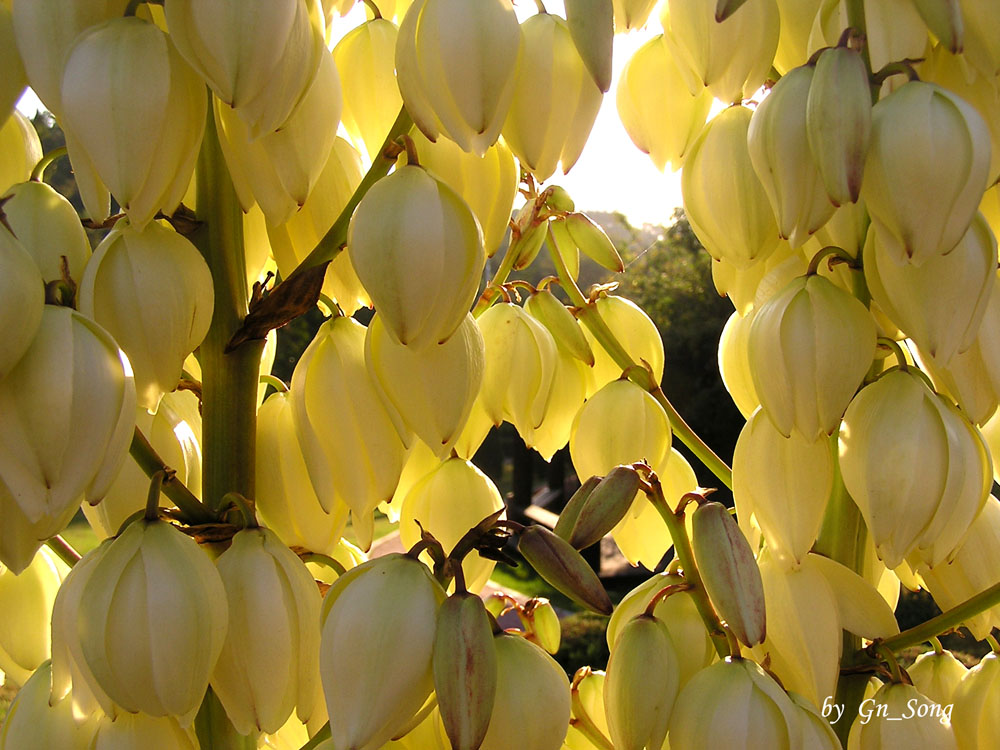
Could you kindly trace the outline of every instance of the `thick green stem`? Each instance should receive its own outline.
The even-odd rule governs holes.
[[[396,162],[395,157],[388,155],[390,147],[401,136],[409,132],[413,125],[412,119],[406,109],[402,107],[376,158],[349,201],[343,209],[331,228],[319,242],[314,250],[297,266],[291,275],[331,260],[345,247],[348,227],[355,208],[370,188],[379,180],[385,176]]]
[[[68,149],[64,146],[52,150],[43,156],[38,162],[33,169],[30,176],[30,181],[42,182],[45,170],[57,159],[68,154]]]
[[[649,392],[666,411],[673,432],[707,469],[728,488],[732,490],[732,470],[694,431],[681,416],[663,392],[660,386],[646,369],[634,361],[602,318],[594,305],[590,304],[569,272],[558,249],[554,234],[550,229],[548,235],[551,256],[561,284],[573,305],[579,309],[578,316],[581,323],[587,327],[608,354],[623,371],[628,373],[628,378]]]
[[[720,657],[724,658],[731,655],[731,651],[727,635],[710,601],[696,565],[692,548],[687,533],[682,516],[675,515],[665,498],[658,478],[654,476],[650,479],[651,490],[648,494],[648,498],[662,518],[673,541],[676,556],[682,566],[684,578],[689,587],[688,591]]]
[[[491,284],[497,286],[504,283],[509,275],[518,254],[512,240],[508,245],[500,264],[492,279]],[[472,311],[473,317],[477,318],[488,309],[489,309],[499,296],[495,293],[491,293],[490,286],[484,292],[477,302]]]
[[[197,218],[202,222],[193,239],[209,265],[215,287],[215,307],[210,329],[199,350],[202,370],[203,422],[203,492],[205,504],[214,511],[220,511],[226,492],[238,492],[247,497],[254,497],[256,402],[260,362],[264,341],[246,342],[228,354],[225,346],[248,313],[248,300],[243,242],[243,222],[242,211],[224,160],[210,105],[205,134],[197,166]]]
[[[313,750],[323,742],[331,737],[331,731],[328,721],[307,743],[300,748],[300,750]]]

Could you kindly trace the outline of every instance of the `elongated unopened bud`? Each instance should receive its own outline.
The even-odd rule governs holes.
[[[589,565],[569,543],[545,528],[536,525],[526,528],[518,541],[518,550],[533,569],[554,587],[575,601],[600,614],[610,615],[614,607],[598,577]]]
[[[763,587],[759,570],[749,545],[726,507],[717,502],[707,502],[696,508],[692,518],[692,545],[696,562],[706,590],[718,613],[741,642],[749,647],[763,642],[765,635],[765,612]]]
[[[553,530],[558,535],[568,541],[580,513],[590,495],[603,479],[599,476],[590,476],[571,497],[563,509]]]
[[[433,652],[433,667],[435,691],[445,730],[454,750],[475,750],[480,747],[488,729],[496,694],[497,676],[497,663],[492,631],[482,600],[474,594],[460,591],[442,603],[438,613]]]
[[[559,650],[561,639],[561,627],[557,613],[549,600],[542,597],[533,597],[524,606],[521,611],[521,619],[527,630],[526,637],[549,653],[555,655]]]
[[[570,236],[581,252],[595,262],[607,269],[617,273],[623,272],[625,268],[624,264],[612,241],[601,227],[584,214],[580,213],[571,213],[566,220],[566,227]]]
[[[581,509],[574,524],[568,541],[574,548],[583,549],[599,541],[602,537],[613,529],[629,510],[639,488],[639,476],[634,468],[627,466],[617,466],[609,472],[589,496]]]
[[[525,301],[525,310],[548,329],[560,350],[588,365],[593,366],[595,359],[593,351],[579,324],[564,304],[548,289],[540,289]]]

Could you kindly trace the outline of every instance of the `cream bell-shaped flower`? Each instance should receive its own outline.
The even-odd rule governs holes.
[[[340,74],[343,98],[342,122],[351,140],[361,148],[362,144],[371,161],[378,155],[403,102],[396,81],[394,62],[398,27],[386,18],[371,19],[346,33],[333,49],[333,57]]]
[[[23,685],[35,670],[50,657],[50,623],[53,604],[59,587],[70,570],[67,566],[43,548],[37,553],[29,566],[19,574],[9,569],[0,572],[0,668],[13,683]]]
[[[493,306],[477,319],[485,344],[486,361],[481,392],[482,406],[494,425],[498,425],[505,419],[511,422],[522,435],[528,435],[544,421],[555,385],[558,353],[553,337],[546,328],[517,305],[510,303],[500,303]]]
[[[70,277],[78,283],[81,279],[84,267],[91,255],[91,247],[76,210],[69,201],[45,182],[28,181],[12,186],[2,197],[7,199],[2,206],[7,225],[38,265],[44,281],[62,280],[61,258],[65,256]]]
[[[134,429],[135,389],[129,362],[106,330],[69,308],[46,306],[40,327],[27,353],[0,383],[0,420],[5,425],[0,438],[0,479],[31,524],[42,524],[37,539],[46,539],[62,530],[83,499],[96,503],[103,497],[126,457]]]
[[[406,555],[393,553],[367,562],[340,576],[327,593],[322,608],[320,671],[330,719],[331,745],[334,750],[377,750],[408,724],[433,691],[432,659],[437,611],[446,594],[423,563]]]
[[[776,750],[792,750],[801,747],[801,729],[795,707],[780,686],[754,662],[743,658],[728,658],[704,669],[695,675],[679,693],[671,717],[668,739],[672,748],[724,747],[736,750],[754,750],[767,747]]]
[[[734,307],[741,316],[748,317],[753,309],[763,303],[778,290],[793,279],[804,274],[809,266],[801,250],[793,250],[788,242],[779,240],[776,250],[772,252],[759,263],[755,262],[748,267],[742,267],[728,259],[713,259],[711,271],[714,285],[720,296],[728,296]]]
[[[478,223],[465,201],[449,187],[418,166],[404,166],[376,183],[359,203],[351,219],[347,240],[351,262],[388,330],[401,343],[421,350],[447,340],[463,321],[476,295],[485,261],[482,233]]]
[[[379,315],[374,316],[368,327],[365,342],[365,359],[369,374],[381,396],[386,409],[401,422],[400,432],[413,432],[442,459],[449,454],[467,420],[483,380],[485,364],[485,344],[480,330],[471,314],[467,314],[466,319],[448,340],[423,350],[416,351],[395,341],[386,329]]]
[[[539,182],[548,179],[560,163],[564,174],[576,163],[586,143],[600,107],[603,96],[586,67],[576,48],[564,19],[548,13],[539,13],[526,20],[522,25],[524,44],[517,71],[514,96],[503,130],[504,138],[523,168],[531,172]]]
[[[749,418],[760,404],[753,382],[747,351],[747,342],[752,316],[742,317],[735,311],[724,326],[720,339],[718,354],[719,368],[723,383],[733,401],[745,419]]]
[[[794,280],[756,310],[747,341],[748,358],[755,389],[765,412],[779,432],[787,437],[796,429],[809,443],[835,431],[845,410],[859,387],[875,356],[876,328],[870,312],[855,298],[820,275],[808,275]]]
[[[921,376],[906,369],[892,369],[859,393],[846,411],[839,435],[840,468],[845,485],[861,511],[879,555],[887,567],[895,568],[912,552],[932,567],[950,559],[985,503],[991,483],[992,466],[985,442],[968,420],[944,398],[933,392]]]
[[[968,672],[968,668],[949,651],[943,650],[939,652],[931,651],[920,654],[911,666],[907,668],[907,672],[919,692],[934,702],[943,705],[953,702],[956,690]]]
[[[322,554],[332,555],[345,529],[350,510],[342,500],[336,499],[330,513],[324,510],[312,486],[294,423],[291,392],[277,392],[267,398],[257,413],[257,437],[258,453],[269,459],[256,462],[256,509],[263,524],[274,531],[288,547],[297,546]]]
[[[497,141],[515,91],[515,81],[522,44],[521,31],[512,6],[502,0],[416,0],[408,9],[400,25],[396,44],[395,63],[399,88],[403,101],[417,126],[432,142],[442,134],[454,141],[464,150],[481,156]]]
[[[61,89],[66,57],[78,35],[85,30],[104,21],[123,16],[129,0],[17,0],[13,13],[14,32],[18,50],[31,88],[42,101],[47,109],[62,120]]]
[[[134,370],[139,405],[154,413],[164,393],[174,390],[181,377],[183,361],[201,342],[209,328],[214,307],[214,293],[211,273],[202,255],[188,239],[156,221],[139,230],[126,220],[116,225],[97,248],[84,273],[79,290],[80,311],[107,329],[127,354]]]
[[[570,698],[569,683],[563,670],[552,657],[539,647],[518,635],[501,634],[494,638],[498,671],[496,696],[487,734],[481,746],[481,750],[508,750],[513,747],[525,750],[545,750],[559,748],[566,735],[570,718]]]
[[[46,660],[23,684],[8,709],[3,726],[0,730],[0,750],[15,750],[34,747],[59,748],[66,750],[89,750],[99,720],[96,715],[79,723],[73,715],[71,699],[51,700],[51,663]]]
[[[706,86],[714,97],[726,103],[737,102],[752,95],[764,82],[770,69],[778,45],[780,21],[777,3],[773,0],[748,0],[724,22],[715,22],[715,4],[698,0],[670,0],[662,6],[661,17],[668,41],[677,50],[678,58],[688,73],[690,92],[695,93]]]
[[[135,425],[147,439],[166,465],[176,472],[176,478],[196,496],[201,496],[202,481],[201,417],[197,395],[190,391],[176,391],[164,395],[154,416],[141,406],[135,409]],[[130,456],[98,505],[84,503],[82,509],[91,527],[100,540],[116,535],[126,519],[144,508],[150,483],[149,477]]]
[[[401,472],[410,435],[399,433],[396,423],[386,409],[366,368],[364,357],[365,328],[351,318],[339,316],[325,322],[298,362],[292,377],[291,395],[295,425],[309,476],[323,510],[333,513],[338,499],[346,503],[357,519],[370,514],[379,503],[392,497]]]
[[[225,589],[213,563],[192,539],[165,521],[138,520],[130,524],[120,536],[109,542],[86,579],[76,613],[76,636],[84,663],[105,696],[129,713],[142,712],[155,716],[176,716],[186,726],[198,711],[225,639],[228,620]]]
[[[0,191],[5,191],[15,184],[27,181],[35,165],[42,158],[42,148],[38,135],[30,121],[15,110],[4,121],[0,122],[0,152],[4,153],[4,158],[0,163]]]
[[[980,514],[972,524],[967,535],[951,561],[931,567],[921,564],[917,566],[916,571],[939,606],[946,610],[956,606],[980,592],[1000,582],[1000,577],[997,573],[1000,559],[1000,501],[991,495]],[[995,627],[1000,626],[1000,606],[996,606],[966,619],[963,624],[978,638],[984,638]]]
[[[733,456],[733,496],[741,496],[740,507],[751,507],[772,554],[779,564],[794,567],[799,566],[818,536],[834,480],[835,462],[829,439],[824,436],[810,442],[794,431],[788,438],[780,434],[762,409],[758,409],[750,418],[740,433]]]
[[[238,733],[246,735],[256,731],[275,733],[295,710],[301,720],[307,721],[312,713],[319,678],[318,665],[320,636],[318,627],[321,599],[315,582],[303,563],[272,531],[262,528],[247,528],[235,534],[229,547],[215,563],[224,587],[229,610],[229,628],[211,678],[211,685]]]
[[[616,380],[601,389],[583,405],[574,423],[570,440],[570,453],[577,476],[584,480],[592,476],[602,476],[616,466],[644,460],[659,474],[669,460],[672,435],[668,417],[658,402],[645,390],[628,380]]]
[[[191,180],[204,129],[207,104],[203,84],[174,48],[172,41],[152,23],[133,17],[122,17],[89,28],[78,37],[67,56],[62,84],[62,115],[74,171],[96,174],[96,181],[86,180],[80,184],[81,195],[92,220],[104,220],[109,207],[100,189],[106,185],[137,229],[143,229],[159,210],[171,215],[179,204]]]
[[[12,111],[26,88],[27,80],[22,61],[17,49],[12,17],[12,11],[9,3],[0,3],[0,68],[6,72],[4,78],[0,85],[0,117],[7,118]]]
[[[861,192],[880,238],[896,261],[920,265],[936,256],[947,254],[962,240],[974,216],[987,184],[991,154],[989,129],[976,109],[953,93],[934,84],[911,80],[873,107],[872,138],[865,165],[865,178]]]
[[[0,350],[0,378],[4,377],[27,352],[41,323],[45,304],[45,286],[38,265],[23,244],[0,221],[0,324],[8,333]]]
[[[432,534],[449,552],[464,534],[488,516],[504,507],[500,494],[493,482],[471,462],[455,457],[445,461],[415,484],[406,495],[400,510],[400,540],[405,548],[411,547],[421,540],[421,528]],[[467,590],[474,593],[479,592],[487,582],[496,563],[473,551],[464,560],[462,564]],[[430,565],[430,558],[425,554],[421,557]]]
[[[547,461],[551,461],[556,452],[567,445],[576,415],[586,400],[590,372],[582,362],[557,349],[555,372],[552,389],[542,422],[535,428],[528,427],[520,433],[528,447],[535,450]]]
[[[360,155],[345,139],[337,137],[324,166],[305,203],[285,223],[278,225],[266,225],[267,238],[280,274],[286,279],[315,247],[333,225],[363,177],[364,172]],[[335,301],[346,315],[351,315],[362,307],[371,307],[371,301],[354,270],[349,253],[338,253],[328,267],[322,289],[323,293]]]
[[[900,750],[923,747],[945,750],[957,750],[956,736],[950,721],[953,707],[936,704],[911,684],[885,683],[867,702],[867,711],[855,717],[850,732],[848,747],[852,750]]]
[[[656,3],[655,0],[613,0],[614,23],[616,33],[626,32],[644,27]]]
[[[483,231],[485,251],[490,258],[500,247],[507,231],[517,191],[519,172],[517,161],[504,141],[498,141],[487,149],[482,157],[464,152],[449,139],[440,139],[433,144],[416,130],[413,135],[421,163],[430,173],[447,184],[466,201],[478,220]]]
[[[318,3],[295,0],[169,0],[164,9],[171,36],[184,58],[208,84],[219,99],[237,111],[249,127],[252,140],[282,127],[306,92],[317,72],[320,59],[324,53],[324,20]]]
[[[656,167],[662,172],[668,164],[674,172],[681,167],[690,148],[707,120],[712,100],[711,93],[706,90],[692,96],[674,55],[661,34],[639,48],[627,62],[620,76],[616,95],[617,109],[622,123],[633,142],[642,151],[648,154]]]
[[[596,311],[635,363],[648,363],[656,382],[662,381],[664,366],[664,352],[662,339],[656,326],[648,315],[632,301],[620,296],[601,294],[593,305]],[[594,364],[589,373],[588,395],[591,395],[608,383],[621,377],[622,369],[592,334],[589,328],[584,325],[583,333],[594,355]]]
[[[998,719],[993,707],[1000,696],[1000,658],[992,652],[983,657],[979,664],[969,670],[954,694],[954,707],[950,718],[960,749],[989,747],[998,728]]]
[[[810,148],[807,126],[807,104],[812,86],[814,68],[808,65],[795,68],[782,77],[758,106],[751,118],[747,134],[750,159],[773,209],[781,237],[788,240],[793,248],[798,248],[833,215],[835,206],[828,198],[822,175]]]
[[[341,98],[339,77],[332,55],[325,51],[320,55],[316,73],[298,105],[281,128],[253,138],[250,130],[237,111],[214,99],[214,114],[224,157],[244,212],[248,212],[255,202],[259,204],[269,225],[279,225],[290,219],[296,210],[305,203],[325,166],[336,137],[336,129],[341,113]]]
[[[778,46],[774,58],[774,66],[782,75],[793,68],[806,63],[810,55],[807,50],[810,32],[815,18],[823,0],[777,0],[780,22]]]
[[[686,214],[697,236],[713,258],[726,260],[741,270],[764,259],[776,249],[780,238],[772,209],[765,190],[752,165],[747,143],[747,135],[752,115],[747,107],[734,106],[722,111],[707,124],[689,151],[681,175],[682,195]]]
[[[946,367],[958,353],[967,351],[975,340],[996,284],[997,242],[983,215],[977,212],[961,241],[948,254],[932,256],[921,265],[899,261],[876,230],[870,228],[864,251],[864,273],[872,297],[891,320],[926,354],[930,355],[938,366]]]
[[[675,646],[679,687],[683,688],[690,679],[716,659],[716,653],[712,641],[705,628],[691,595],[684,591],[680,591],[659,600],[653,612],[657,619],[666,627]],[[609,621],[606,635],[609,649],[616,643],[624,625],[645,610],[656,593],[667,586],[679,583],[683,580],[680,576],[663,573],[658,573],[628,593],[616,607]]]

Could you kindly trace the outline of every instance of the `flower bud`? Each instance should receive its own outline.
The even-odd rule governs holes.
[[[997,716],[994,707],[1000,694],[1000,660],[995,653],[988,653],[976,666],[969,670],[956,689],[953,697],[954,707],[950,718],[955,737],[961,748],[976,748],[989,747],[997,729]]]
[[[721,112],[706,125],[688,153],[681,175],[684,207],[692,228],[713,259],[725,259],[741,270],[770,255],[776,249],[780,238],[774,215],[765,190],[752,165],[747,144],[747,135],[752,114],[747,107],[733,106]]]
[[[801,730],[794,706],[779,685],[755,663],[747,659],[729,659],[709,666],[694,676],[678,694],[671,717],[668,737],[672,748],[724,747],[736,750],[767,748],[775,750],[793,750],[800,747]]]
[[[932,702],[912,685],[891,683],[885,683],[867,703],[871,714],[859,714],[852,723],[850,746],[863,750],[893,750],[918,747],[929,747],[951,750],[957,748],[955,734],[949,721],[951,710]]]
[[[639,48],[627,62],[620,75],[616,99],[619,116],[629,136],[638,148],[649,155],[655,166],[663,172],[668,163],[674,172],[681,167],[691,146],[705,124],[712,101],[711,92],[704,90],[695,95],[691,95],[674,54],[661,35],[652,39]]]
[[[399,112],[402,102],[394,71],[394,57],[398,30],[395,24],[384,17],[367,21],[348,32],[334,47],[333,56],[340,74],[343,96],[343,108],[341,119],[345,129],[354,143],[363,145],[370,159],[374,161]]]
[[[583,549],[598,542],[618,524],[628,511],[639,489],[639,474],[634,468],[626,466],[617,466],[609,472],[589,495],[578,514],[567,541],[577,549]]]
[[[927,29],[913,2],[893,2],[887,3],[871,3],[866,6],[866,44],[870,57],[870,66],[873,71],[878,71],[888,63],[905,59],[916,59],[922,57],[928,44]],[[814,9],[808,41],[807,57],[823,48],[837,46],[843,30],[850,25],[846,5],[838,0],[823,0],[819,7]],[[886,90],[893,90],[901,77],[889,78]]]
[[[194,541],[167,522],[139,520],[129,525],[122,535],[106,544],[83,585],[76,615],[76,632],[82,660],[105,696],[129,713],[141,712],[155,716],[178,716],[185,725],[192,720],[200,706],[226,635],[228,619],[224,589],[216,568]]]
[[[721,503],[707,502],[696,508],[692,516],[691,544],[704,586],[717,612],[741,642],[749,647],[763,642],[765,635],[765,606],[760,574],[752,551],[728,510]]]
[[[318,4],[301,0],[258,0],[248,3],[232,0],[171,0],[165,8],[167,22],[179,52],[207,83],[220,100],[234,109],[247,124],[252,140],[283,126],[304,95],[316,74],[324,47],[324,22]]]
[[[5,428],[0,439],[0,477],[29,523],[42,525],[35,529],[38,539],[46,539],[64,529],[84,498],[95,503],[102,498],[126,457],[134,430],[135,391],[130,364],[104,329],[69,308],[45,307],[40,328],[25,356],[0,383],[0,418]]]
[[[548,179],[561,162],[563,173],[568,173],[581,154],[594,123],[603,97],[577,50],[565,20],[553,14],[540,13],[527,19],[521,26],[523,45],[515,79],[513,99],[503,129],[504,139],[523,167],[541,181]],[[547,81],[545,88],[538,86],[538,81]]]
[[[829,439],[822,437],[814,441],[808,441],[795,431],[788,438],[779,433],[762,409],[758,409],[745,425],[738,438],[733,458],[734,496],[740,511],[752,510],[767,542],[768,547],[779,563],[797,568],[816,541],[834,482],[835,462]]]
[[[990,135],[982,116],[964,100],[937,85],[913,80],[877,103],[873,108],[872,139],[865,165],[865,177],[862,194],[880,238],[896,261],[921,265],[933,257],[949,253],[967,232],[986,186],[990,163]]]
[[[432,657],[438,608],[445,598],[444,592],[424,565],[404,554],[391,554],[358,566],[336,580],[323,601],[320,669],[332,733],[332,746],[337,750],[366,747],[379,748],[406,726],[433,691]],[[384,679],[391,672],[392,680]]]
[[[494,636],[482,600],[474,594],[459,592],[444,601],[438,613],[433,653],[433,668],[435,692],[443,723],[452,747],[456,750],[473,750],[481,746],[489,725],[497,689],[497,656],[493,641]]]
[[[603,229],[583,213],[571,213],[565,218],[566,228],[573,242],[580,251],[596,263],[615,273],[622,273],[625,269],[624,264],[613,243]]]
[[[588,366],[594,366],[595,356],[579,323],[566,306],[547,288],[532,293],[525,302],[524,309],[536,320],[544,325],[552,335],[555,342],[560,351],[574,357]]]
[[[996,283],[997,243],[985,219],[977,212],[961,241],[947,255],[935,255],[920,265],[899,262],[876,230],[869,230],[864,250],[864,272],[872,297],[895,324],[940,366],[947,366],[956,353],[968,350],[976,336]]]
[[[421,538],[421,528],[431,534],[442,544],[446,551],[450,551],[465,534],[485,518],[504,507],[502,499],[494,483],[472,463],[459,458],[450,458],[419,480],[406,495],[400,508],[400,539],[404,547],[413,547]],[[495,566],[495,562],[482,556],[475,550],[463,559],[462,567],[467,590],[477,593],[485,586]],[[421,557],[430,564],[430,557],[426,553]]]
[[[518,542],[518,550],[532,568],[556,589],[578,603],[599,614],[610,615],[613,607],[605,589],[591,567],[570,544],[543,527],[532,525],[522,532]]]
[[[447,340],[462,323],[476,294],[485,260],[481,230],[468,205],[450,188],[417,166],[405,166],[379,181],[364,197],[353,214],[348,231],[348,249],[352,263],[387,328],[399,342],[422,350]]]
[[[79,185],[84,203],[92,219],[99,221],[107,217],[106,190],[110,190],[137,230],[142,230],[159,210],[169,215],[176,209],[190,183],[204,129],[207,104],[203,84],[196,74],[186,65],[169,38],[152,23],[133,17],[122,17],[90,28],[79,36],[65,59],[65,73],[62,80],[63,120],[74,171],[95,174],[96,179],[85,178]]]
[[[640,614],[625,624],[612,647],[604,683],[604,701],[612,742],[617,750],[641,750],[645,747],[658,748],[663,746],[679,684],[676,647],[664,623],[652,615]]]
[[[676,48],[679,58],[689,71],[689,90],[695,94],[705,85],[715,97],[725,103],[737,102],[752,95],[763,83],[769,72],[779,40],[779,15],[776,0],[750,0],[726,20],[717,23],[715,3],[696,0],[670,0],[662,6],[661,17],[668,42]]]
[[[134,370],[139,405],[154,413],[163,395],[174,390],[181,378],[184,359],[200,345],[210,325],[215,302],[211,272],[201,253],[183,236],[155,222],[138,231],[126,220],[115,227],[99,245],[80,282],[80,311],[107,329],[127,354]]]
[[[524,750],[546,750],[560,746],[566,735],[570,717],[570,698],[568,681],[562,668],[543,650],[520,636],[501,634],[494,638],[497,660],[497,691],[488,730],[481,746],[482,750],[509,750],[514,747]]]
[[[562,632],[558,614],[548,599],[541,597],[532,597],[525,604],[518,614],[525,628],[527,638],[553,656],[559,652]]]
[[[793,248],[798,248],[833,215],[835,207],[828,198],[817,162],[813,157],[807,135],[807,101],[812,89],[813,68],[807,65],[794,68],[779,80],[753,113],[747,134],[750,159],[774,212],[780,236],[788,240]]]
[[[3,203],[3,211],[8,225],[39,267],[44,281],[62,280],[61,258],[65,255],[70,277],[78,283],[83,275],[84,267],[91,255],[91,248],[75,208],[61,194],[45,183],[30,181],[13,185],[5,195],[11,198]]]
[[[364,357],[365,328],[351,318],[340,316],[327,320],[295,366],[291,387],[294,421],[309,476],[323,509],[332,513],[339,498],[349,506],[357,523],[365,523],[378,504],[392,497],[404,463],[406,446],[390,414],[386,411],[365,366]],[[371,539],[362,538],[362,548],[370,545]]]
[[[142,714],[131,714],[125,713],[112,720],[107,717],[101,717],[91,744],[87,750],[129,750],[136,747],[159,747],[180,750],[198,750],[199,744],[193,727],[183,728],[173,716],[155,717]]]
[[[803,735],[803,747],[812,750],[841,750],[842,745],[830,723],[811,701],[791,691],[788,695],[797,710],[801,723]]]
[[[395,59],[400,93],[417,126],[433,142],[442,133],[465,150],[481,156],[497,141],[515,91],[515,81],[522,44],[520,28],[512,7],[498,0],[470,3],[463,0],[417,0],[406,13],[400,26]]]
[[[750,315],[743,317],[735,311],[724,326],[720,339],[718,354],[719,368],[723,383],[730,396],[744,418],[748,419],[760,405],[753,382],[747,351],[747,341],[752,319]]]
[[[866,154],[870,142],[872,114],[871,91],[867,70],[860,53],[847,47],[834,47],[826,50],[819,56],[808,94],[806,117],[806,130],[809,148],[831,201],[837,206],[857,202],[860,195]]]
[[[243,529],[234,536],[230,547],[218,559],[216,564],[228,602],[230,626],[211,677],[211,685],[237,732],[246,735],[255,731],[276,732],[296,709],[302,721],[307,721],[312,711],[318,682],[320,596],[314,580],[300,560],[269,529]]]
[[[482,382],[485,365],[485,344],[480,330],[470,313],[449,340],[422,350],[416,350],[395,341],[384,326],[381,316],[377,314],[369,323],[365,344],[365,358],[368,371],[388,410],[395,413],[405,426],[402,430],[412,432],[429,446],[439,458],[445,458],[457,440],[468,418]]]
[[[748,357],[755,389],[765,412],[782,435],[789,436],[794,428],[809,442],[835,431],[845,410],[859,387],[875,356],[876,328],[870,313],[858,300],[823,277],[813,275],[795,279],[755,311],[748,339]]]
[[[0,324],[7,333],[3,346],[0,350],[0,378],[6,376],[28,350],[41,324],[45,302],[45,288],[38,266],[24,245],[0,222]]]
[[[984,505],[991,485],[992,465],[983,439],[963,415],[943,398],[932,392],[921,378],[907,370],[895,369],[861,391],[848,408],[839,435],[840,466],[845,485],[864,517],[879,555],[887,567],[894,568],[913,551],[932,567],[950,558]],[[883,453],[888,440],[894,445],[893,460],[886,462]]]
[[[256,508],[262,523],[273,530],[287,546],[298,546],[322,554],[332,554],[347,524],[349,508],[343,501],[338,499],[329,513],[324,510],[312,486],[294,425],[292,397],[289,393],[274,393],[261,406],[257,416],[257,438],[258,454],[269,458],[256,462]]]

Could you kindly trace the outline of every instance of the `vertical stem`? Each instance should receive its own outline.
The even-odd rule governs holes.
[[[211,270],[215,291],[215,307],[210,329],[199,350],[203,377],[203,500],[210,509],[218,511],[226,492],[238,492],[247,497],[254,497],[255,433],[257,384],[263,341],[245,343],[231,353],[224,353],[225,346],[248,312],[248,305],[243,238],[242,212],[223,157],[210,104],[205,134],[197,167],[197,217],[203,224],[194,237]]]

